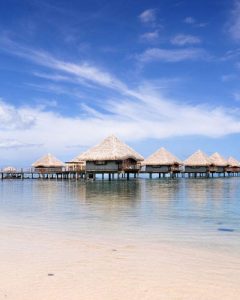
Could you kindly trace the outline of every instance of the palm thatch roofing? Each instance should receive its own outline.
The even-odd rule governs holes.
[[[182,164],[181,160],[179,159],[171,153],[166,150],[166,149],[162,147],[142,162],[142,165],[158,165],[167,166],[174,165],[178,165]]]
[[[144,159],[142,156],[130,147],[124,143],[115,136],[111,135],[106,138],[99,144],[91,148],[77,157],[78,161],[116,161],[120,160],[120,161],[128,159],[133,159],[137,161],[143,161]]]
[[[233,157],[229,157],[227,161],[229,166],[232,167],[240,167],[240,162],[236,159]]]
[[[48,154],[42,157],[32,164],[32,166],[36,168],[39,167],[51,168],[60,167],[64,167],[64,163],[56,158],[56,157],[49,153]]]
[[[211,163],[208,157],[205,153],[200,150],[198,150],[184,161],[184,165],[187,166],[194,166],[198,167],[203,166],[209,166]]]
[[[209,159],[212,165],[219,167],[224,167],[228,165],[228,162],[217,152],[216,152],[210,156]]]
[[[3,170],[3,172],[10,173],[15,173],[17,171],[16,168],[9,166],[7,168],[6,166]]]

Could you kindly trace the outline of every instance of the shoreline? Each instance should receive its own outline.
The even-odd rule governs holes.
[[[240,292],[239,280],[240,276],[240,256],[223,254],[216,251],[191,248],[167,243],[151,243],[134,239],[96,239],[92,237],[86,238],[48,231],[42,231],[31,228],[6,228],[2,225],[1,230],[0,250],[2,270],[0,277],[1,283],[0,298],[32,300],[53,299],[113,300],[127,299],[131,300],[144,299],[188,299],[235,300]]]

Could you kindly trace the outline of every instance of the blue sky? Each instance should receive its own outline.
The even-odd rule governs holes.
[[[213,1],[79,1],[2,0],[0,4],[0,99],[0,165],[13,164],[27,166],[34,160],[47,152],[52,152],[63,160],[68,160],[95,144],[110,133],[117,135],[146,157],[163,145],[183,160],[199,148],[210,154],[218,150],[224,156],[234,155],[240,160],[240,84],[240,1],[220,0]]]

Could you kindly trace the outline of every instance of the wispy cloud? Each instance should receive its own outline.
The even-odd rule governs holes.
[[[141,35],[140,37],[141,41],[150,42],[154,42],[158,40],[159,38],[159,34],[158,30],[154,30],[156,31],[148,32],[147,32]]]
[[[201,43],[201,39],[197,36],[190,35],[184,34],[180,34],[176,35],[170,40],[173,45],[183,46],[188,45],[199,44]]]
[[[138,87],[133,88],[129,85],[110,73],[102,70],[93,65],[83,63],[77,64],[70,61],[58,59],[48,53],[13,44],[6,50],[10,52],[54,72],[54,78],[48,77],[50,81],[65,80],[65,76],[75,79],[82,79],[96,86],[100,86],[106,90],[111,90],[111,97],[101,100],[101,109],[96,108],[96,103],[81,104],[81,109],[72,116],[62,115],[50,106],[47,110],[38,105],[29,107],[16,106],[10,105],[5,101],[0,102],[0,136],[2,141],[8,141],[10,132],[12,141],[18,141],[22,145],[32,145],[41,144],[42,146],[36,148],[36,155],[48,151],[58,154],[60,150],[65,152],[70,156],[67,146],[76,144],[76,136],[80,139],[82,145],[91,145],[112,132],[118,135],[124,140],[131,141],[152,138],[159,139],[168,137],[192,135],[202,135],[212,137],[217,137],[232,133],[240,133],[240,111],[222,107],[201,106],[180,102],[176,99],[171,99],[162,94],[162,91],[148,84],[139,83]],[[182,49],[170,49],[152,48],[143,53],[138,59],[144,62],[155,60],[170,62],[177,62],[185,60],[204,59],[207,55],[203,49],[194,49],[190,48]],[[31,153],[19,148],[19,154],[28,157]],[[76,88],[80,84],[76,81]],[[15,153],[11,153],[13,158]]]
[[[12,149],[27,148],[38,147],[43,145],[39,144],[24,143],[17,140],[9,139],[5,139],[0,141],[0,149]]]
[[[56,95],[68,95],[75,98],[83,98],[87,96],[78,88],[74,87],[75,88],[67,88],[66,86],[50,82],[48,83],[43,83],[39,84],[31,83],[25,83],[25,86],[29,87],[34,90],[39,91],[39,92],[48,94],[48,93]]]
[[[240,92],[234,92],[233,95],[235,101],[240,102]]]
[[[234,3],[234,7],[231,13],[231,19],[229,23],[229,32],[234,40],[236,41],[240,41],[240,2],[239,0],[235,0]]]
[[[196,22],[196,21],[193,17],[189,16],[190,17],[186,17],[184,20],[184,23],[189,24],[195,24]]]
[[[139,17],[140,21],[145,24],[154,24],[156,21],[156,9],[148,9],[144,11],[139,15]]]
[[[194,18],[190,16],[189,16],[187,17],[182,21],[185,23],[191,25],[195,27],[201,27],[199,28],[204,27],[205,27],[209,24],[205,22],[196,22],[198,21]]]
[[[33,72],[33,75],[37,77],[43,78],[48,80],[57,81],[55,82],[64,81],[68,81],[72,82],[72,78],[70,77],[59,74],[53,74],[38,72]]]
[[[221,80],[224,82],[229,82],[237,79],[237,75],[235,74],[225,74],[221,76]]]
[[[205,50],[200,48],[194,48],[174,49],[152,48],[150,48],[141,54],[137,55],[137,59],[141,62],[149,62],[156,61],[169,62],[173,63],[174,62],[178,62],[190,60],[202,60],[207,59],[210,57],[209,56]]]
[[[84,81],[96,84],[110,88],[115,89],[124,90],[127,88],[119,80],[105,71],[101,70],[90,64],[86,62],[84,62],[77,64],[67,62],[56,58],[44,51],[33,49],[16,43],[11,40],[3,37],[0,41],[0,46],[2,50],[24,58],[33,62],[39,65],[44,66],[53,70],[57,70],[76,77],[76,79]]]
[[[233,59],[238,59],[240,56],[240,49],[238,48],[233,50],[228,50],[221,58],[222,61],[225,61]]]

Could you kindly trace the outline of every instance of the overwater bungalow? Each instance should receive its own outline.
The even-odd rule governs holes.
[[[17,169],[11,166],[10,166],[3,168],[2,173],[2,178],[11,179],[19,178],[19,173],[17,173]]]
[[[75,158],[67,162],[66,163],[66,167],[68,171],[73,172],[81,172],[85,171],[86,162],[79,159],[79,157],[75,157]]]
[[[32,168],[33,167],[35,172],[43,174],[47,174],[52,173],[62,172],[65,165],[64,163],[51,154],[50,153],[42,157],[32,164]]]
[[[168,173],[173,174],[179,173],[181,171],[181,167],[183,164],[180,159],[179,159],[171,153],[166,150],[166,149],[162,147],[142,162],[143,169],[142,170],[147,173],[155,173],[164,174]]]
[[[211,163],[208,157],[205,153],[200,150],[198,150],[184,161],[185,171],[185,173],[192,174],[190,173],[197,175],[197,173],[202,174],[208,174],[209,172],[209,167]]]
[[[236,159],[233,157],[229,157],[227,161],[228,165],[225,170],[226,170],[227,173],[230,174],[240,173],[240,162]]]
[[[214,173],[225,173],[225,169],[228,165],[227,159],[226,161],[218,152],[216,152],[210,156],[209,159],[211,164],[210,164],[209,168],[209,172],[213,174]]]
[[[144,158],[134,150],[130,147],[121,141],[115,136],[111,135],[103,140],[101,143],[91,148],[79,156],[78,157],[78,161],[86,161],[86,172],[91,173],[115,173],[113,172],[137,173],[141,168],[140,162],[144,160]]]
[[[17,172],[16,168],[15,168],[11,166],[7,166],[9,167],[5,167],[3,170],[4,174],[5,173],[13,174]]]

